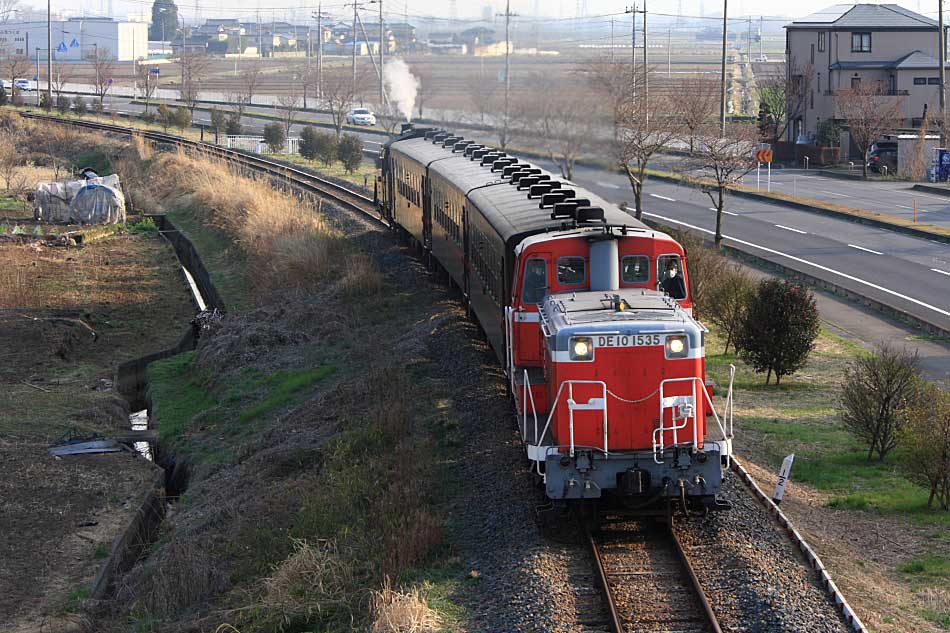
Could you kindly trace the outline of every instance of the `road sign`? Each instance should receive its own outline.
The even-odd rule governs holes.
[[[777,505],[781,503],[784,493],[786,485],[789,479],[794,459],[794,453],[785,457],[782,464],[773,496],[773,500]]]
[[[160,69],[158,68],[151,68],[149,71],[150,74],[160,75]]]
[[[107,85],[112,85],[113,83],[113,79],[111,78],[109,78],[107,83],[109,84]]]
[[[755,152],[755,158],[756,162],[761,163],[771,163],[773,158],[773,153],[771,149],[757,149]]]

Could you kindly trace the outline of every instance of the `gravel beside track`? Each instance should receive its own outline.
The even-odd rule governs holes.
[[[765,510],[751,495],[735,475],[729,475],[724,482],[723,496],[734,504],[732,510],[711,515],[705,519],[678,520],[676,527],[681,542],[715,611],[724,631],[767,633],[843,633],[848,630],[829,596],[820,586],[788,539],[774,523]]]

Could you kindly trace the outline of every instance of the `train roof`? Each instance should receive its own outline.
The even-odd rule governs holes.
[[[420,136],[393,140],[389,147],[428,167],[431,173],[438,175],[464,191],[506,243],[512,248],[526,236],[547,231],[561,230],[565,221],[551,218],[551,208],[540,208],[538,198],[529,199],[527,191],[518,189],[498,172],[492,172],[489,167]],[[575,197],[590,200],[590,206],[603,208],[605,224],[615,226],[624,226],[649,232],[650,228],[613,204],[574,183],[519,158],[517,163],[539,170],[538,174],[575,191]]]

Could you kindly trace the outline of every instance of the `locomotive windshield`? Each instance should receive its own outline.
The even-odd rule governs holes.
[[[622,258],[622,281],[625,283],[645,283],[649,281],[649,257],[640,255],[635,256],[626,256]]]
[[[678,255],[665,255],[657,258],[658,273],[657,277],[658,283],[658,288],[673,298],[679,300],[685,299],[687,294],[684,277],[682,273],[683,269],[681,259]]]
[[[560,257],[557,262],[558,274],[558,282],[563,285],[579,285],[584,284],[586,279],[585,260],[581,257]]]
[[[522,295],[523,304],[536,304],[542,302],[547,290],[547,276],[546,261],[542,259],[529,259],[526,265]]]

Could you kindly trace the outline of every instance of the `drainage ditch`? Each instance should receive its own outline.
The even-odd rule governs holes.
[[[200,320],[204,315],[224,312],[224,304],[193,244],[163,215],[151,215],[161,234],[172,246],[181,267],[182,277],[190,289],[197,315],[184,332],[175,346],[117,364],[114,383],[118,392],[129,402],[131,413],[129,417],[130,430],[121,439],[157,466],[155,478],[141,496],[136,514],[128,526],[114,541],[109,555],[100,568],[92,587],[91,598],[100,601],[109,595],[116,575],[127,571],[143,554],[156,537],[165,513],[166,504],[178,498],[187,488],[189,476],[188,462],[160,443],[151,420],[151,406],[147,381],[147,369],[150,363],[196,349]]]

